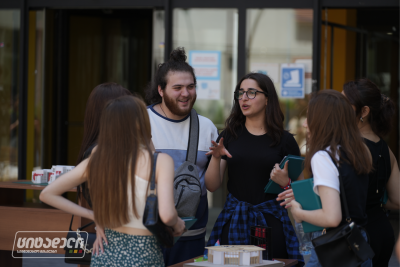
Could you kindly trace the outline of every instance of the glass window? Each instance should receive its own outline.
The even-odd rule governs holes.
[[[305,130],[301,127],[306,115],[306,108],[308,103],[307,94],[311,92],[312,82],[312,39],[313,9],[248,9],[247,14],[246,37],[248,72],[260,72],[268,75],[273,81],[280,99],[281,108],[285,116],[285,128],[295,135],[297,141],[303,155],[305,152]],[[304,74],[300,70],[299,84],[304,86],[304,94],[300,93],[294,97],[287,97],[282,89],[281,78],[281,72],[285,73],[283,67],[289,68],[290,66],[303,68]],[[283,65],[285,64],[296,64],[294,65]]]
[[[19,47],[20,25],[20,10],[0,10],[0,100],[1,104],[0,123],[0,181],[18,179],[18,114],[19,96],[18,92],[19,86]]]
[[[173,47],[184,47],[188,56],[188,61],[195,69],[197,80],[197,99],[194,107],[198,113],[212,120],[218,129],[223,129],[225,120],[229,115],[232,105],[234,88],[236,84],[237,62],[237,47],[238,15],[236,9],[206,9],[194,8],[192,9],[174,9],[173,19]]]
[[[233,94],[237,79],[237,61],[238,15],[236,9],[206,9],[194,8],[192,9],[174,9],[173,18],[173,47],[184,47],[188,56],[188,62],[194,67],[197,80],[197,99],[194,107],[198,113],[210,119],[216,126],[220,130],[224,128],[224,122],[229,115],[233,104]],[[213,225],[224,205],[227,192],[226,187],[226,183],[227,179],[224,179],[225,184],[219,189],[213,193],[208,193],[209,217],[207,226],[206,241],[211,233]]]

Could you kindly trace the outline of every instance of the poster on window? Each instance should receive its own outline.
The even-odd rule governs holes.
[[[305,81],[305,77],[304,64],[281,64],[281,98],[304,98]]]
[[[194,69],[197,81],[197,99],[203,99],[216,100],[220,99],[221,79],[221,51],[189,51],[189,63]]]

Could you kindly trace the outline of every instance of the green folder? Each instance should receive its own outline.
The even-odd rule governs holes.
[[[314,183],[312,178],[304,180],[298,181],[292,183],[292,187],[295,198],[296,201],[301,204],[303,210],[313,210],[322,209],[322,206],[320,198],[314,191],[313,188]],[[319,231],[325,229],[322,227],[316,226],[304,221],[302,223],[304,232],[306,233],[310,232]]]
[[[195,217],[182,217],[181,219],[185,222],[185,226],[188,231],[194,224],[197,220]],[[178,237],[174,237],[174,245],[177,241],[177,240],[182,236],[176,236]]]
[[[297,156],[291,155],[287,155],[289,156],[284,157],[280,164],[279,165],[281,169],[283,169],[286,162],[289,161],[288,172],[289,178],[293,181],[291,182],[296,181],[299,176],[302,172],[304,168],[304,157]],[[269,181],[264,189],[264,192],[267,193],[274,194],[278,194],[284,191],[278,184],[271,180],[269,180]]]

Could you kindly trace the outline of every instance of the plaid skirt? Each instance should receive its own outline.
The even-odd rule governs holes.
[[[130,235],[105,228],[105,233],[108,241],[108,245],[106,245],[103,240],[104,253],[97,255],[98,256],[92,255],[91,264],[89,265],[93,267],[102,266],[135,266],[164,267],[163,255],[159,244],[154,236],[148,236]]]

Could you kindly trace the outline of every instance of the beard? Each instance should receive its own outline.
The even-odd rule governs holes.
[[[171,98],[166,94],[164,94],[163,98],[165,104],[171,113],[178,116],[185,116],[189,114],[190,113],[195,102],[197,97],[197,95],[188,98],[189,104],[189,106],[185,108],[180,108],[177,102],[179,101],[176,99]]]

